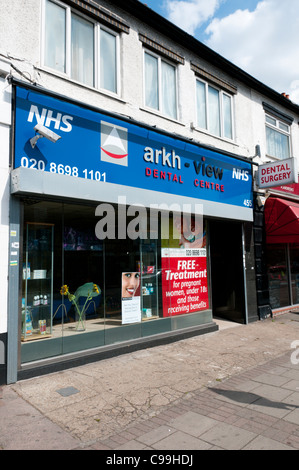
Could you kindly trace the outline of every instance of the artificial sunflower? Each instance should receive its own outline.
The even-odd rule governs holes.
[[[65,296],[69,294],[69,289],[67,285],[64,285],[61,287],[60,294]]]

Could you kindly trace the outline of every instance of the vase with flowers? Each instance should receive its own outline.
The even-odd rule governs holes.
[[[76,331],[85,331],[86,327],[85,324],[86,314],[90,301],[96,296],[100,295],[101,291],[98,285],[93,283],[87,283],[82,286],[78,288],[74,294],[71,294],[67,285],[64,285],[61,287],[60,294],[64,296],[67,296],[69,301],[74,305],[76,314]],[[79,299],[83,299],[83,304],[80,303]]]

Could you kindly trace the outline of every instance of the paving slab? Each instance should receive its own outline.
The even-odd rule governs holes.
[[[225,450],[238,450],[242,449],[246,445],[253,440],[256,436],[255,434],[249,431],[242,429],[239,427],[224,423],[219,423],[219,424],[200,436],[201,439],[206,442],[211,443],[216,446]]]
[[[295,449],[291,447],[281,443],[275,440],[262,436],[257,436],[256,438],[252,440],[249,444],[244,447],[243,450],[248,450],[246,451],[253,450],[293,450]]]
[[[182,451],[187,450],[208,450],[212,448],[212,444],[209,443],[181,431],[176,431],[176,432],[152,445],[152,448],[158,450],[178,450]]]
[[[128,450],[135,452],[165,450],[212,450],[217,449],[280,450],[299,449],[299,365],[292,362],[293,342],[299,339],[299,315],[290,313],[275,319],[271,319],[247,325],[240,325],[219,321],[219,331],[85,365],[68,370],[26,380],[0,388],[0,450],[29,449],[35,450],[44,449],[93,449],[109,452]]]
[[[198,437],[205,432],[219,423],[216,420],[192,411],[189,411],[184,414],[176,418],[171,420],[170,423],[172,427],[183,431],[193,436]]]

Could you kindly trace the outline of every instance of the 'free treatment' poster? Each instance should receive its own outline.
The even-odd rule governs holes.
[[[209,308],[208,284],[206,250],[206,236],[202,224],[197,227],[193,220],[189,229],[184,227],[185,221],[179,224],[174,220],[172,236],[169,237],[168,247],[162,247],[161,257],[162,269],[162,281],[163,315],[164,317],[190,313],[205,310]],[[178,235],[174,233],[177,228],[181,231]]]

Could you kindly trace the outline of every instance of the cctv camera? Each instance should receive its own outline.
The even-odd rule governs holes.
[[[55,143],[62,137],[57,134],[44,126],[39,124],[37,124],[34,128],[34,130],[39,134],[29,140],[33,149],[34,148],[38,139],[44,137],[51,141],[51,142]]]
[[[39,124],[34,127],[34,130],[40,134],[41,136],[45,137],[50,140],[50,141],[55,143],[55,142],[61,138],[61,136],[60,136],[44,126]]]

